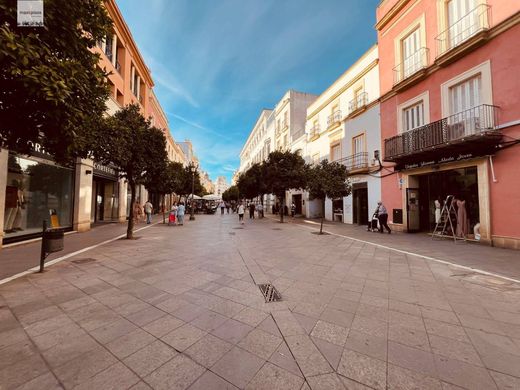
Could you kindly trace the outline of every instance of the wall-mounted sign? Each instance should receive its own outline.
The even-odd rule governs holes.
[[[397,170],[402,170],[413,169],[431,166],[447,163],[461,161],[479,157],[480,157],[484,154],[462,153],[457,154],[433,158],[427,160],[415,162],[411,163],[397,164],[395,168]]]
[[[93,168],[93,172],[95,176],[98,176],[106,178],[114,181],[118,179],[118,172],[116,168],[112,166],[109,166],[94,162]]]
[[[18,27],[44,27],[44,0],[17,0],[17,23]]]

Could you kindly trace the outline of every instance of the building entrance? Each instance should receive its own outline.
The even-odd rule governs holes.
[[[96,223],[106,221],[113,221],[118,219],[118,183],[103,178],[95,177],[93,179],[92,196],[91,223]]]
[[[420,231],[433,231],[435,227],[436,221],[435,217],[437,207],[442,207],[447,196],[452,195],[459,201],[459,205],[464,206],[465,212],[458,215],[464,215],[465,221],[461,224],[466,227],[466,234],[471,233],[475,224],[479,222],[479,204],[478,191],[477,166],[436,172],[418,176],[418,183],[419,183],[417,196],[418,200],[418,216],[416,221]]]
[[[300,194],[295,194],[297,195],[292,195],[292,200],[294,203],[296,207],[295,212],[296,215],[301,215],[302,213],[302,195]]]
[[[368,207],[368,189],[365,182],[363,187],[358,187],[354,183],[353,194],[353,223],[360,225],[368,225],[368,216],[369,212]]]

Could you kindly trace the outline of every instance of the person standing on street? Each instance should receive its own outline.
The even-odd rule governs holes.
[[[151,224],[151,218],[153,210],[153,206],[151,202],[149,200],[145,203],[144,207],[144,211],[146,215],[146,222],[147,224]]]
[[[224,215],[225,204],[224,201],[221,201],[219,205],[219,206],[221,210],[221,215]]]
[[[296,206],[294,202],[292,202],[291,207],[291,215],[294,219],[295,216]]]
[[[185,211],[185,207],[183,202],[181,202],[178,207],[177,210],[177,221],[178,225],[183,226]]]
[[[255,214],[255,205],[252,201],[249,205],[249,217],[250,219],[254,219],[255,217],[254,212]]]
[[[388,213],[386,208],[383,204],[381,200],[378,203],[377,215],[379,222],[380,227],[379,228],[379,232],[382,233],[384,232],[384,227],[388,232],[388,234],[391,234],[391,230],[388,225],[387,223],[388,219]]]
[[[229,202],[226,202],[225,204],[227,212],[228,215],[230,212],[230,207],[231,207]]]
[[[239,221],[240,222],[243,224],[244,224],[244,217],[245,209],[243,204],[241,203],[240,203],[237,210],[238,211]]]
[[[256,207],[258,215],[259,218],[263,218],[264,217],[263,212],[263,206],[260,202]]]

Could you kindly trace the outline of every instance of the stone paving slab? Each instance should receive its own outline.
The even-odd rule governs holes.
[[[154,226],[139,233],[141,239],[132,241],[120,240],[89,251],[48,268],[44,274],[32,274],[0,286],[0,390],[9,389],[247,389],[515,389],[520,381],[520,285],[483,275],[469,276],[450,266],[336,235],[318,236],[296,224],[280,224],[267,219],[247,222],[242,230],[235,215],[201,216],[182,227]],[[256,283],[270,281],[282,293],[282,302],[265,303]]]

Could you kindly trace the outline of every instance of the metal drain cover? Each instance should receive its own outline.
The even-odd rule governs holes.
[[[83,258],[81,259],[73,260],[72,263],[79,264],[84,264],[91,263],[96,261],[96,259],[92,258]]]
[[[263,295],[266,302],[273,302],[280,301],[282,298],[280,294],[275,288],[272,284],[268,283],[269,284],[260,284],[258,285]]]
[[[283,229],[280,228],[274,228],[271,230],[277,230],[278,231]]]
[[[234,232],[229,232],[229,235],[236,235],[236,233]]]
[[[237,230],[244,229],[243,227],[234,227],[233,229]]]

